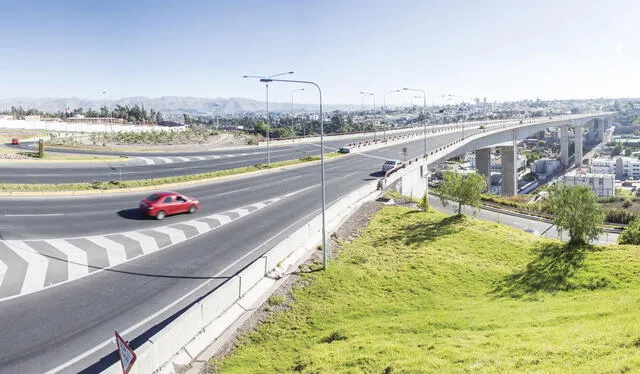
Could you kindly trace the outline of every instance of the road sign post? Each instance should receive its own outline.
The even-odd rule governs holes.
[[[115,334],[117,349],[120,360],[122,366],[123,374],[128,374],[131,368],[135,362],[137,357],[134,351],[124,340],[118,333],[116,330]]]

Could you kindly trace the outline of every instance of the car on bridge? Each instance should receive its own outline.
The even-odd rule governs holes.
[[[19,145],[20,143],[18,138],[12,138],[11,143],[13,145]]]
[[[344,146],[340,148],[339,148],[338,152],[344,154],[350,153],[351,152],[351,148],[350,147],[345,145],[346,146]]]
[[[403,165],[403,162],[399,160],[387,160],[383,163],[382,167],[382,171],[385,172],[386,172],[402,165]]]
[[[200,204],[197,199],[179,194],[174,192],[160,192],[151,195],[141,201],[139,207],[142,213],[150,217],[154,217],[159,220],[163,220],[166,216],[175,214],[188,213],[193,214],[200,208]]]

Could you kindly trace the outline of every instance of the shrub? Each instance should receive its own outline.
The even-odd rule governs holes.
[[[634,219],[631,223],[620,235],[617,240],[619,244],[625,244],[640,245],[640,219]]]
[[[628,199],[627,199],[623,202],[622,207],[626,209],[627,208],[628,208],[632,206],[632,202]]]
[[[634,220],[636,216],[633,212],[622,209],[605,209],[605,220],[606,222],[622,224],[627,224]]]

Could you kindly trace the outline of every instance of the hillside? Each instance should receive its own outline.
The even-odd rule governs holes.
[[[147,109],[153,109],[165,113],[177,112],[182,113],[205,113],[210,114],[215,112],[215,104],[219,104],[218,113],[263,112],[265,109],[265,102],[244,98],[208,98],[165,96],[156,98],[142,97],[130,97],[111,100],[91,100],[79,98],[12,98],[0,100],[0,110],[8,110],[13,106],[17,107],[21,106],[26,109],[34,108],[46,112],[55,112],[70,108],[77,108],[81,107],[86,110],[90,108],[96,110],[105,105],[113,108],[117,105],[126,106],[143,105]],[[280,111],[289,112],[291,107],[290,103],[269,102],[270,111]],[[318,105],[296,104],[296,111],[318,111]],[[334,110],[355,109],[357,106],[341,105],[328,105],[325,110]]]
[[[369,226],[357,240],[345,245],[337,260],[330,262],[329,271],[305,273],[293,290],[284,312],[275,315],[243,339],[231,356],[213,364],[220,373],[294,372],[317,373],[352,373],[535,372],[554,373],[636,372],[640,370],[640,325],[636,322],[640,303],[640,248],[619,246],[567,249],[563,243],[545,239],[500,225],[465,217],[454,217],[434,212],[424,213],[401,207],[384,207],[373,218]]]

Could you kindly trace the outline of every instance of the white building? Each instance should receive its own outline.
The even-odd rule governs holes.
[[[577,169],[566,174],[563,180],[563,184],[570,186],[579,186],[577,185],[588,187],[599,197],[611,197],[615,195],[615,190],[614,186],[615,178],[615,174],[595,174],[587,172],[585,169]]]
[[[616,160],[609,158],[594,158],[591,162],[589,169],[590,173],[595,174],[614,174],[616,170]]]
[[[555,174],[561,167],[561,163],[559,160],[549,159],[540,159],[535,161],[531,168],[533,173],[536,174],[537,179],[545,179]]]

